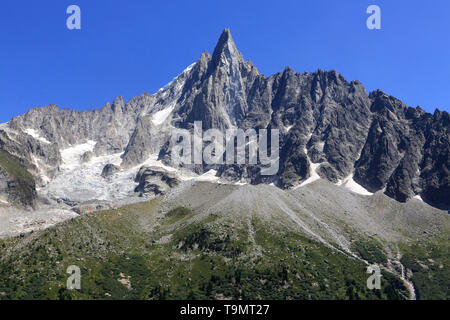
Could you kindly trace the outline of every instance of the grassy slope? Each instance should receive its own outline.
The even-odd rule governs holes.
[[[19,193],[22,203],[26,205],[32,205],[35,193],[35,183],[32,175],[28,171],[16,158],[12,156],[8,153],[0,149],[0,167],[13,179],[16,184],[17,189]]]
[[[405,252],[401,260],[402,264],[413,273],[411,279],[414,285],[418,299],[450,299],[450,273],[448,268],[450,264],[450,248],[448,239],[425,242],[419,242],[409,246],[405,245],[402,246],[402,251]]]
[[[366,267],[362,262],[295,233],[278,230],[255,216],[248,221],[231,221],[224,215],[201,215],[188,209],[179,208],[166,212],[160,212],[157,199],[150,202],[131,205],[119,209],[100,212],[80,217],[47,230],[0,242],[0,299],[221,299],[225,298],[260,299],[400,299],[408,295],[400,279],[384,271],[382,281],[382,289],[373,291],[366,289]],[[79,265],[82,273],[82,289],[78,291],[69,291],[65,289],[67,267],[72,264]],[[366,251],[379,257],[379,252],[369,246]],[[131,289],[121,283],[121,279],[130,279]]]

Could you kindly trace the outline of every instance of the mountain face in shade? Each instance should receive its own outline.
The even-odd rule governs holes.
[[[199,165],[188,168],[199,175],[214,169],[220,177],[231,182],[272,183],[283,189],[293,188],[316,176],[336,184],[355,183],[371,193],[380,191],[402,203],[418,195],[426,202],[441,209],[450,209],[450,162],[449,113],[437,111],[433,114],[426,113],[420,107],[412,108],[379,90],[368,94],[359,81],[347,81],[335,71],[321,71],[300,74],[287,67],[284,71],[268,77],[260,73],[250,61],[246,61],[236,47],[229,30],[224,30],[212,55],[205,51],[198,60],[166,86],[153,95],[144,94],[125,103],[121,97],[99,110],[78,112],[52,106],[36,108],[0,126],[0,148],[14,157],[32,173],[39,187],[44,188],[66,171],[82,164],[82,160],[69,158],[73,154],[84,159],[97,159],[120,154],[120,170],[138,170],[149,158],[154,157],[169,166],[171,130],[175,128],[193,129],[194,121],[202,121],[204,130],[214,128],[225,130],[231,128],[280,129],[280,169],[275,176],[261,176],[258,167],[247,165]],[[100,169],[97,178],[102,179]]]

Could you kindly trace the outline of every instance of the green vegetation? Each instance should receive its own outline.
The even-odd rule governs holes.
[[[5,151],[0,149],[0,170],[3,169],[14,181],[21,200],[22,204],[27,205],[32,205],[34,200],[35,194],[35,182],[33,177],[23,165],[19,161],[19,160]]]
[[[416,257],[412,254],[411,253],[408,253],[404,254],[400,260],[400,261],[403,265],[405,267],[409,269],[414,273],[419,272],[423,269],[416,261]]]
[[[217,234],[208,229],[207,224],[215,220],[216,216],[211,215],[206,218],[201,222],[193,224],[176,232],[174,235],[175,242],[181,244],[180,249],[184,251],[199,249],[200,250],[207,250],[213,252],[222,254],[224,256],[229,258],[238,256],[246,250],[246,238],[242,231],[239,236],[233,236],[233,230],[228,233]]]
[[[243,218],[218,214],[204,215],[186,208],[176,208],[165,213],[159,213],[158,199],[150,201],[86,215],[46,230],[29,234],[24,237],[0,241],[0,299],[258,299],[403,299],[409,295],[401,280],[393,274],[383,272],[381,290],[368,290],[366,284],[367,276],[366,265],[360,261],[296,233],[279,229],[275,226],[254,216],[249,221]],[[69,265],[78,265],[82,272],[81,290],[65,290],[68,275],[64,273]],[[373,254],[373,248],[366,249]]]
[[[433,299],[450,299],[450,275],[448,267],[450,263],[450,244],[447,238],[439,241],[425,241],[416,243],[412,245],[406,245],[402,246],[402,251],[406,252],[400,260],[404,267],[410,270],[413,274],[411,278],[416,290],[417,298],[426,300]]]
[[[172,224],[192,215],[193,214],[192,210],[189,209],[184,207],[176,207],[168,212],[166,215],[166,220],[163,224],[168,225]]]
[[[356,251],[361,258],[367,261],[372,264],[373,263],[383,264],[387,263],[387,258],[383,251],[383,250],[380,244],[374,240],[368,240],[364,241],[355,241],[353,244],[353,251]]]

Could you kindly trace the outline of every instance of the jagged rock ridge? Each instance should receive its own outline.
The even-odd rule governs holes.
[[[91,141],[97,142],[91,154],[86,154],[85,158],[122,153],[122,170],[141,165],[151,155],[158,154],[160,160],[167,164],[170,153],[170,133],[173,128],[193,129],[193,121],[202,121],[203,129],[216,128],[223,130],[230,128],[279,129],[281,133],[280,150],[280,169],[275,176],[261,176],[257,167],[249,165],[205,165],[190,168],[200,174],[214,168],[221,177],[234,181],[244,181],[255,184],[272,182],[281,188],[294,188],[315,174],[336,184],[352,179],[370,192],[381,191],[402,203],[419,194],[425,202],[444,209],[450,209],[449,114],[437,110],[433,115],[425,112],[420,107],[412,108],[379,90],[368,95],[359,81],[347,81],[335,71],[322,71],[300,74],[287,67],[284,71],[268,77],[260,73],[250,61],[246,61],[236,47],[229,31],[224,30],[212,55],[205,51],[197,61],[165,87],[153,95],[144,94],[125,103],[122,98],[116,98],[112,105],[108,104],[100,110],[77,112],[55,107],[36,108],[0,126],[0,148],[22,160],[41,186],[59,174],[62,163],[61,149]]]

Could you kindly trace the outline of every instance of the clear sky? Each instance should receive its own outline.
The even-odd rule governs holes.
[[[1,0],[0,5],[0,122],[5,122],[35,106],[55,104],[61,107],[82,110],[99,108],[117,96],[124,96],[125,100],[145,92],[153,93],[197,59],[205,49],[212,52],[222,30],[229,27],[239,50],[267,76],[283,70],[287,64],[298,72],[335,69],[348,80],[360,80],[369,92],[379,88],[414,107],[418,105],[432,113],[435,108],[450,111],[450,0],[421,1],[389,0],[347,0],[343,1],[325,0],[188,0],[116,0],[38,0]],[[74,3],[81,8],[81,30],[68,30],[66,26],[66,8]],[[381,30],[370,30],[366,28],[367,6],[375,4],[381,8]]]

